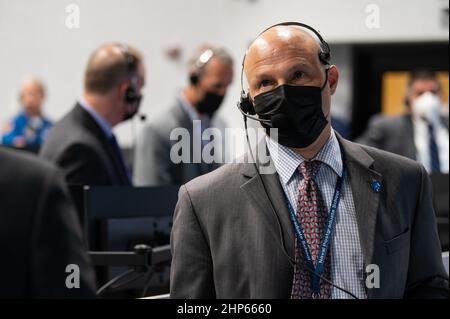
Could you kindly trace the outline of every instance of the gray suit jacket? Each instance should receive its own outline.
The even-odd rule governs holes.
[[[268,192],[267,196],[254,165],[241,163],[226,165],[181,187],[171,237],[172,259],[171,278],[171,297],[176,298],[289,298],[292,285],[295,235],[277,174],[261,175]],[[354,198],[361,245],[365,265],[376,264],[380,267],[380,288],[368,290],[368,298],[448,297],[448,278],[443,266],[434,213],[431,201],[430,182],[426,171],[417,163],[403,157],[350,142],[338,137],[345,156],[345,162]],[[380,193],[373,192],[369,183],[374,180],[382,181],[383,188]],[[259,147],[266,147],[263,140]],[[275,210],[270,208],[272,202]]]
[[[407,114],[392,117],[378,114],[371,119],[366,130],[356,141],[359,143],[378,148],[390,152],[407,157],[414,160],[416,159],[416,149],[414,141],[414,130],[411,115]],[[442,124],[448,129],[449,125],[448,118],[442,118]]]
[[[144,128],[137,141],[135,157],[133,179],[136,185],[140,186],[155,185],[180,185],[186,183],[192,179],[206,173],[210,172],[218,167],[218,164],[195,163],[172,163],[170,156],[171,147],[179,141],[170,139],[171,131],[177,128],[186,128],[191,138],[190,143],[189,152],[191,159],[193,152],[193,123],[187,112],[183,108],[180,101],[178,99],[175,104],[150,124]]]

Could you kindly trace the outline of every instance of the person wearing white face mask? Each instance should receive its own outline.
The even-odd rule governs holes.
[[[378,115],[374,116],[369,123],[366,131],[358,138],[357,142],[398,154],[418,161],[423,164],[429,173],[449,173],[449,120],[445,113],[444,103],[442,99],[441,85],[434,72],[426,70],[419,70],[412,72],[409,82],[405,102],[408,110],[405,114],[393,117]]]

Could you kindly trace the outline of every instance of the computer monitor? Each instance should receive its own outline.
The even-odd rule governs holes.
[[[144,244],[154,247],[158,247],[169,244],[173,213],[178,199],[179,186],[143,187],[113,186],[84,186],[80,192],[80,187],[72,186],[71,192],[79,211],[79,215],[90,251],[116,251],[120,252],[133,251],[134,246],[138,244]],[[162,265],[157,267],[148,292],[152,294],[159,293],[167,293],[169,286],[170,265]],[[127,269],[122,267],[103,268],[97,271],[99,286]],[[130,289],[140,289],[143,283],[137,281]]]

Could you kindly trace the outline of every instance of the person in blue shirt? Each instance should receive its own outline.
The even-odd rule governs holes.
[[[19,97],[23,110],[8,123],[4,129],[2,139],[2,144],[19,148],[32,147],[39,147],[43,142],[47,133],[52,126],[52,122],[42,114],[42,105],[45,98],[45,88],[43,84],[38,78],[30,77],[24,81],[21,88]]]

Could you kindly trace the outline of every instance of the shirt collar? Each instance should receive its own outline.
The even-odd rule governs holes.
[[[291,179],[301,163],[306,160],[301,155],[295,152],[290,148],[279,144],[267,136],[266,141],[272,159],[273,159],[275,167],[283,183],[287,184]],[[332,129],[330,137],[326,143],[319,152],[314,159],[322,162],[330,167],[337,175],[341,177],[343,168],[342,154],[340,148],[339,143],[333,130]]]
[[[92,116],[97,124],[98,124],[107,137],[110,138],[113,136],[113,133],[111,125],[97,112],[96,112],[92,106],[87,103],[83,98],[80,98],[79,101],[80,106]]]
[[[183,108],[188,114],[192,121],[193,120],[198,120],[200,119],[199,115],[196,111],[194,107],[186,98],[182,92],[180,92],[178,96],[178,98]]]
[[[436,117],[432,119],[434,120],[429,121],[419,116],[412,115],[411,117],[414,126],[418,126],[429,127],[430,125],[435,129],[437,129],[443,126],[442,119],[441,115],[440,115]]]
[[[200,120],[207,126],[208,126],[210,119],[206,116],[202,116],[198,113],[193,105],[188,101],[182,91],[178,94],[178,98],[180,102],[182,107],[187,113],[192,121],[195,120]]]

